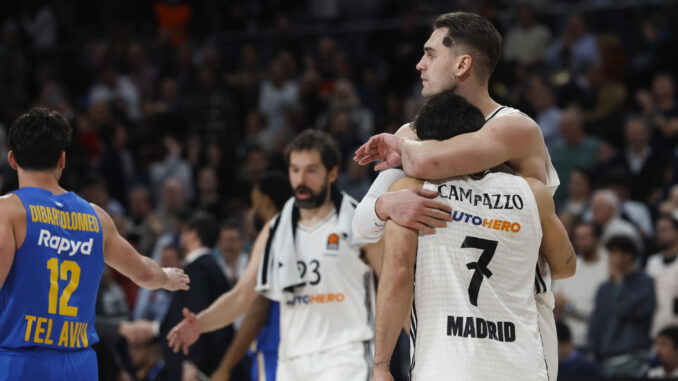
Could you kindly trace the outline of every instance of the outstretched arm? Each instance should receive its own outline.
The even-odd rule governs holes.
[[[539,211],[542,230],[542,240],[540,249],[540,253],[545,256],[550,268],[552,280],[561,279],[570,277],[575,274],[576,266],[576,258],[575,253],[566,231],[560,220],[557,216],[555,210],[554,202],[550,192],[541,181],[531,178],[525,178],[530,186],[535,197]]]
[[[113,221],[106,211],[96,205],[92,204],[99,218],[104,238],[104,257],[105,263],[109,265],[121,273],[129,278],[139,286],[150,289],[164,288],[171,291],[178,290],[188,290],[189,279],[182,269],[174,268],[162,268],[150,258],[141,255],[133,248],[131,244],[120,235]]]
[[[355,159],[362,165],[377,160],[385,160],[374,168],[381,170],[400,165],[409,176],[424,179],[438,179],[475,173],[494,167],[505,162],[533,155],[539,155],[544,142],[537,124],[532,120],[521,115],[506,115],[489,121],[477,132],[459,135],[444,141],[415,141],[387,134],[376,135],[357,150]],[[546,167],[541,173],[522,173],[519,168],[513,168],[525,175],[530,175],[546,182]]]
[[[173,348],[175,352],[181,349],[187,354],[188,347],[196,341],[201,333],[209,332],[220,329],[232,323],[247,311],[257,295],[255,289],[257,273],[261,257],[268,239],[271,224],[267,223],[258,235],[251,252],[250,260],[245,271],[233,288],[219,297],[207,308],[196,315],[187,310],[183,311],[185,318],[170,331],[167,336],[169,346]]]
[[[376,342],[374,380],[390,380],[389,361],[395,346],[399,334],[407,318],[413,295],[414,269],[418,239],[418,232],[396,224],[392,221],[387,221],[384,240],[384,253],[377,297],[376,328]],[[395,190],[421,186],[421,182],[410,178],[404,178],[395,182],[391,189]]]

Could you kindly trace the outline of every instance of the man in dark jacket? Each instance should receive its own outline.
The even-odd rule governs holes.
[[[638,254],[638,248],[630,238],[625,236],[613,236],[607,242],[610,279],[601,285],[597,291],[594,310],[590,320],[588,333],[590,349],[602,365],[607,376],[633,377],[642,375],[646,369],[642,368],[651,343],[649,335],[655,304],[655,296],[653,280],[642,271],[636,270],[635,261]]]
[[[164,341],[167,334],[171,328],[183,319],[182,309],[187,308],[194,311],[205,309],[223,293],[230,288],[225,276],[215,259],[211,254],[211,249],[217,241],[219,230],[219,224],[214,218],[208,215],[200,214],[189,220],[181,234],[180,243],[185,252],[184,261],[184,270],[191,280],[190,290],[176,292],[171,303],[168,311],[160,327],[159,337],[163,342],[161,346],[164,352],[167,372],[171,380],[181,380],[184,367],[195,368],[206,374],[210,374],[216,369],[234,334],[233,328],[230,326],[201,336],[199,340],[191,347],[191,351],[186,355],[180,352],[175,354]]]

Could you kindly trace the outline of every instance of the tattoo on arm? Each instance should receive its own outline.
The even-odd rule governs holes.
[[[575,256],[574,252],[573,251],[568,259],[567,258],[566,264],[569,264],[571,261]]]

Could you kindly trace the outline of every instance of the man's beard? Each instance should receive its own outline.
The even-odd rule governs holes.
[[[325,201],[327,197],[328,188],[326,186],[316,195],[310,188],[303,185],[300,185],[294,189],[295,205],[301,209],[314,209],[320,207]],[[301,189],[309,195],[307,199],[302,200],[298,198],[298,193]]]

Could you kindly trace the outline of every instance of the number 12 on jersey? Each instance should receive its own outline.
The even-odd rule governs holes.
[[[466,264],[467,269],[474,271],[468,290],[469,298],[471,304],[477,307],[477,301],[480,288],[484,277],[490,278],[492,276],[492,272],[487,267],[494,255],[498,241],[489,240],[470,236],[466,236],[463,242],[461,248],[472,248],[481,249],[482,253],[476,262],[470,262]]]
[[[47,261],[47,269],[50,270],[50,284],[48,308],[48,312],[52,314],[57,314],[57,299],[59,291],[58,279],[67,280],[70,272],[70,281],[63,291],[58,301],[59,308],[58,314],[62,315],[75,317],[78,313],[78,307],[67,305],[72,294],[77,288],[79,284],[81,270],[76,261],[64,260],[59,267],[58,258],[52,258]]]

